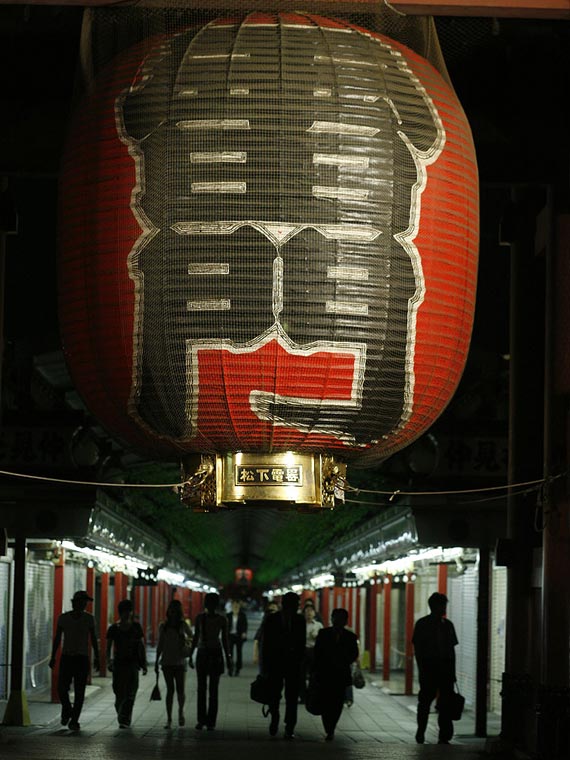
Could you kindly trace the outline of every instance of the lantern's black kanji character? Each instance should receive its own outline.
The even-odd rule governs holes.
[[[285,399],[270,402],[272,418],[299,429],[328,431],[362,444],[378,439],[402,423],[411,401],[415,316],[412,304],[423,286],[418,254],[405,236],[419,226],[420,195],[425,159],[442,140],[442,128],[432,103],[400,53],[381,40],[347,26],[343,32],[321,28],[307,16],[307,25],[212,25],[183,32],[148,57],[139,79],[117,101],[127,140],[136,148],[141,179],[137,210],[149,233],[137,249],[134,270],[139,289],[135,391],[133,395],[139,416],[159,433],[178,438],[193,435],[187,415],[188,373],[187,346],[197,341],[255,346],[255,341],[276,324],[296,346],[365,347],[366,361],[357,405],[290,403]],[[288,236],[276,224],[293,230]]]

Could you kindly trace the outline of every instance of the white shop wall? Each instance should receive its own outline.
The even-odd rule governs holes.
[[[467,567],[463,574],[448,578],[448,594],[449,602],[447,610],[447,615],[455,627],[459,643],[456,649],[456,672],[459,689],[465,698],[468,705],[474,706],[476,696],[476,663],[477,641],[477,607],[478,585],[478,567],[472,565]]]
[[[26,566],[26,619],[25,642],[25,686],[26,692],[30,693],[42,691],[50,687],[51,681],[51,671],[48,664],[50,658],[53,633],[54,577],[54,563],[47,562],[28,562]]]
[[[86,585],[87,569],[84,565],[69,562],[64,565],[63,596],[63,613],[72,609],[71,600],[75,592],[79,590],[86,590]]]
[[[9,671],[8,664],[9,652],[8,645],[9,641],[11,600],[11,562],[0,560],[0,699],[6,699],[8,691],[8,677]]]
[[[502,705],[500,696],[502,681],[502,674],[505,668],[506,624],[507,589],[507,567],[493,567],[491,585],[491,612],[490,635],[490,691],[489,710],[500,714]]]

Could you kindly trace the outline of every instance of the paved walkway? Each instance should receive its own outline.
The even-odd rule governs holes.
[[[146,677],[142,677],[131,728],[120,730],[116,722],[110,678],[95,678],[89,690],[81,717],[81,732],[74,734],[59,724],[59,706],[48,702],[33,701],[29,705],[32,725],[28,727],[0,727],[0,758],[30,760],[114,760],[168,758],[196,754],[208,760],[231,756],[231,760],[251,760],[294,756],[302,760],[322,755],[360,759],[405,760],[415,758],[445,758],[449,760],[473,760],[485,754],[485,740],[474,738],[474,715],[469,709],[457,724],[453,745],[437,745],[436,716],[431,717],[425,745],[414,744],[416,698],[390,694],[383,683],[370,676],[364,689],[355,691],[355,704],[342,712],[334,743],[325,742],[320,718],[311,715],[300,705],[295,742],[284,741],[281,734],[274,738],[268,736],[268,720],[261,715],[261,706],[249,700],[249,686],[256,672],[252,665],[246,665],[238,678],[222,677],[220,685],[220,707],[216,731],[194,731],[196,719],[196,683],[194,670],[187,675],[186,726],[165,730],[164,683],[161,676],[162,702],[151,702],[149,696],[155,681],[152,668]],[[498,719],[490,715],[489,735],[498,734]],[[244,647],[244,662],[251,663],[251,648]],[[5,707],[0,703],[1,716]]]

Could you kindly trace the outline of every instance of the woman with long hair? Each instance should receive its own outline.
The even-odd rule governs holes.
[[[228,625],[226,616],[217,612],[220,599],[216,593],[207,593],[204,600],[205,611],[199,614],[196,618],[190,658],[190,664],[192,668],[192,653],[197,650],[196,660],[197,684],[197,719],[196,730],[201,730],[205,726],[209,731],[215,728],[218,709],[218,689],[220,676],[224,671],[224,654],[228,672],[231,672],[231,657],[229,644]]]
[[[156,657],[155,669],[157,673],[161,664],[167,688],[166,701],[167,720],[165,728],[170,730],[172,721],[172,710],[175,690],[177,695],[178,705],[178,722],[181,727],[185,724],[184,710],[185,694],[186,662],[190,652],[191,629],[184,619],[182,606],[179,600],[174,599],[169,603],[166,613],[166,619],[160,624]]]

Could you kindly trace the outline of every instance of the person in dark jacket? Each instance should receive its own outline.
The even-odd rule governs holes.
[[[204,599],[205,611],[196,616],[194,634],[189,659],[192,668],[192,653],[197,650],[196,660],[197,686],[197,719],[196,730],[202,730],[205,725],[208,730],[215,730],[218,710],[218,690],[220,677],[224,672],[224,655],[228,672],[231,672],[232,665],[229,644],[227,619],[225,615],[218,613],[219,597],[216,593],[207,593]]]
[[[263,672],[262,661],[262,639],[263,623],[266,617],[279,611],[279,607],[274,600],[270,600],[267,604],[261,624],[258,627],[254,636],[253,643],[253,664],[257,665],[259,674]]]
[[[336,607],[331,614],[332,626],[319,631],[316,639],[314,653],[314,670],[321,707],[321,717],[327,740],[333,740],[335,729],[343,709],[346,689],[352,682],[351,664],[358,659],[359,653],[357,636],[346,628],[348,620],[348,613],[346,609]]]
[[[133,605],[131,599],[122,599],[118,605],[119,621],[113,624],[108,628],[106,636],[106,647],[108,667],[112,674],[112,684],[115,697],[115,707],[120,728],[128,728],[131,724],[132,714],[139,683],[139,672],[140,668],[145,676],[147,672],[147,665],[142,626],[133,619]]]
[[[242,650],[244,642],[247,637],[247,630],[248,624],[247,617],[241,606],[240,600],[233,600],[231,604],[231,612],[227,613],[230,648],[234,670],[228,674],[238,676],[242,667]]]
[[[56,631],[53,641],[51,658],[48,666],[53,669],[56,663],[56,656],[63,636],[62,652],[59,665],[58,684],[58,695],[62,706],[61,724],[68,727],[73,731],[80,731],[79,718],[82,710],[89,669],[89,644],[92,648],[94,659],[93,665],[95,670],[99,670],[99,652],[94,617],[85,611],[87,604],[93,600],[84,589],[75,592],[71,601],[73,610],[61,614],[58,619]],[[73,680],[74,704],[70,703],[69,692]]]
[[[439,743],[448,745],[453,735],[453,724],[450,713],[450,704],[456,678],[455,667],[455,647],[458,642],[453,624],[445,616],[448,599],[444,594],[434,592],[427,601],[432,614],[421,618],[415,624],[412,641],[419,672],[419,683],[416,742],[424,744],[431,703],[438,695],[438,709]]]
[[[285,738],[290,739],[294,738],[294,730],[296,725],[302,662],[305,654],[306,626],[304,616],[298,614],[299,598],[297,594],[289,592],[282,597],[282,610],[266,617],[262,626],[261,638],[263,651],[262,673],[267,676],[271,684],[270,689],[275,697],[269,705],[269,712],[271,716],[269,731],[271,736],[276,736],[278,729],[280,716],[279,707],[283,685],[285,692]]]

